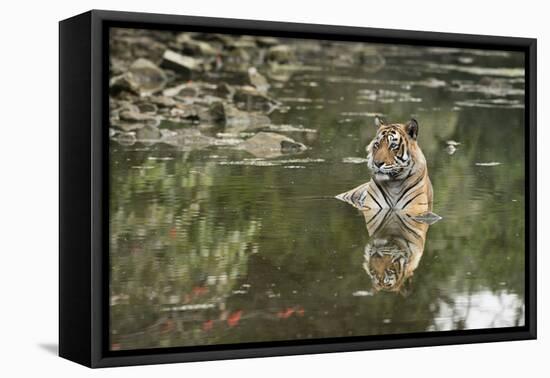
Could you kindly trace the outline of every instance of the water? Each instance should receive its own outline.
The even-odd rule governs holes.
[[[367,68],[345,59],[305,53],[299,57],[304,66],[293,71],[287,82],[275,82],[269,93],[285,107],[270,114],[273,130],[308,145],[307,152],[267,158],[226,146],[180,149],[164,144],[124,146],[111,141],[110,247],[111,277],[111,349],[128,349],[336,337],[519,326],[524,324],[525,201],[523,59],[516,53],[438,49],[379,47],[384,67]],[[427,229],[425,246],[417,267],[398,292],[376,291],[365,269],[365,247],[374,241],[368,234],[363,215],[355,208],[332,197],[369,180],[364,148],[376,133],[373,114],[383,114],[389,121],[405,121],[413,116],[419,121],[419,143],[426,157],[434,191],[434,212],[443,218]],[[204,134],[219,138],[247,138],[258,130],[215,127],[202,129]],[[205,75],[205,81],[232,80],[233,71]]]

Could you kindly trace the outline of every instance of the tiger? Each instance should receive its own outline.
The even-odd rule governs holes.
[[[415,213],[429,212],[432,208],[433,200],[433,188],[428,174],[427,163],[417,140],[419,125],[416,120],[412,119],[406,123],[393,123],[387,124],[379,117],[375,117],[375,124],[377,130],[376,135],[366,148],[367,156],[367,165],[372,173],[370,181],[344,193],[339,194],[335,197],[362,210],[375,209],[406,209]]]
[[[426,236],[429,226],[442,218],[434,214],[426,217],[425,214],[416,214],[403,210],[381,209],[362,210],[370,238],[364,249],[364,260],[363,267],[372,282],[373,294],[382,291],[397,293],[406,296],[410,290],[406,284],[418,266],[424,251]]]

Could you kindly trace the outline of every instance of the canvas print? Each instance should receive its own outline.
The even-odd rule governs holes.
[[[406,334],[513,327],[525,325],[525,56],[521,52],[212,33],[193,31],[111,28],[109,32],[109,207],[109,347],[113,351]]]

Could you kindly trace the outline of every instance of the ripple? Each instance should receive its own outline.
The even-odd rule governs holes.
[[[355,157],[345,157],[347,158],[343,158],[342,161],[343,163],[352,164],[363,164],[368,162],[369,161],[365,158]]]

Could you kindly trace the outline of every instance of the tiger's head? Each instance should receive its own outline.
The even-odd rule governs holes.
[[[425,241],[430,222],[424,218],[426,214],[411,213],[401,210],[381,209],[364,210],[363,213],[370,238],[364,249],[364,259],[363,268],[371,280],[374,293],[381,292],[392,292],[407,295],[411,285],[411,278],[419,264],[424,250]]]
[[[418,145],[417,140],[418,130],[419,126],[417,121],[413,119],[404,124],[385,124],[379,117],[375,117],[375,125],[378,127],[376,135],[367,147],[367,164],[377,181],[400,180],[404,179],[416,170],[419,170],[426,165],[425,159]]]
[[[383,291],[402,293],[403,295],[405,281],[411,273],[408,268],[410,261],[410,252],[405,250],[397,244],[385,239],[375,239],[365,247],[365,260],[363,267],[371,279],[374,292]]]

